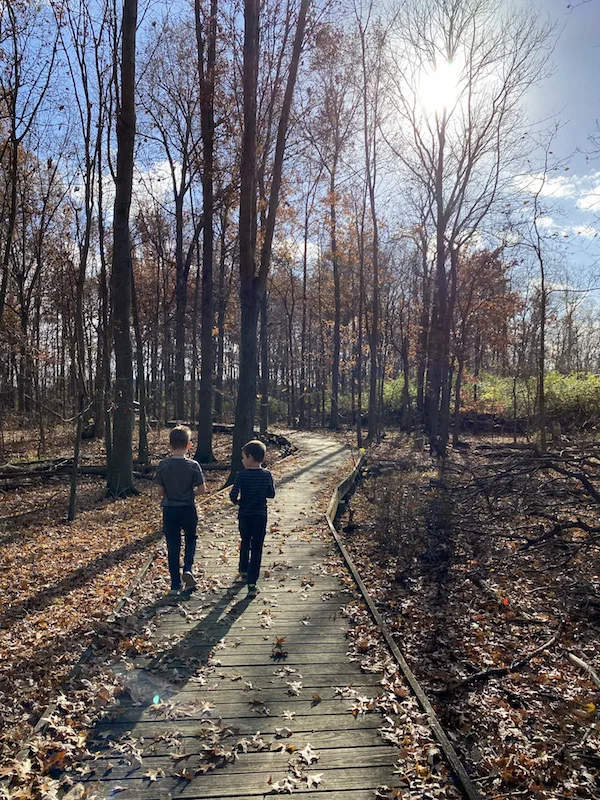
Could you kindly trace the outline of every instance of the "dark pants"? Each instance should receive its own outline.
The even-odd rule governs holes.
[[[241,538],[239,569],[240,573],[247,573],[247,581],[248,585],[256,584],[259,576],[260,570],[263,546],[266,533],[267,518],[264,514],[239,517],[239,527]]]
[[[191,571],[195,554],[197,537],[196,532],[198,518],[195,505],[176,507],[163,507],[163,528],[167,544],[169,570],[172,589],[177,589],[181,586],[180,563],[181,539],[181,531],[183,528],[185,540],[184,563],[183,567],[184,571]]]

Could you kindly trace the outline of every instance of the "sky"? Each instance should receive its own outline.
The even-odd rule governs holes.
[[[540,0],[539,5],[557,24],[561,32],[552,57],[554,73],[532,92],[530,110],[531,118],[540,119],[554,115],[565,125],[560,135],[559,149],[566,156],[578,147],[585,151],[591,149],[587,137],[593,132],[600,117],[600,89],[597,84],[600,71],[600,0],[592,0],[576,6],[578,0],[574,0],[570,9],[568,0]],[[584,156],[578,155],[571,166],[579,172],[591,171],[594,165],[586,162]],[[600,159],[595,166],[600,167]]]
[[[597,83],[600,72],[600,0],[573,0],[570,8],[568,0],[538,0],[539,7],[557,23],[560,35],[552,57],[553,74],[532,91],[528,100],[530,119],[557,123],[561,126],[552,145],[553,154],[557,160],[568,159],[562,169],[549,181],[545,190],[549,203],[554,204],[557,213],[549,212],[546,222],[549,229],[554,225],[558,230],[577,234],[585,254],[581,261],[589,264],[600,256],[600,135],[597,155],[593,153],[594,146],[589,137],[595,133],[600,119],[600,88]]]

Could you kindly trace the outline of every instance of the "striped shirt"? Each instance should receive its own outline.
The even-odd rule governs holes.
[[[230,498],[233,503],[239,505],[239,517],[255,515],[267,516],[267,498],[275,498],[275,491],[273,477],[268,470],[261,468],[259,469],[244,469],[236,473],[234,484],[230,493]]]

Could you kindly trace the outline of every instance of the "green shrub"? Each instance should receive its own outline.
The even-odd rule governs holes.
[[[546,412],[549,420],[555,420],[565,427],[593,424],[600,416],[600,376],[592,373],[574,373],[566,375],[554,371],[547,374],[545,382]],[[488,413],[495,413],[513,418],[513,379],[509,377],[498,377],[486,372],[480,376],[478,387],[478,397],[477,410]],[[533,417],[537,409],[537,378],[518,379],[516,386],[517,405],[515,414],[518,418]],[[463,406],[468,407],[472,392],[468,390],[463,393]]]

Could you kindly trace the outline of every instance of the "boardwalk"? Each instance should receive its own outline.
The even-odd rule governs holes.
[[[391,784],[399,750],[383,742],[376,729],[383,723],[379,714],[352,715],[353,692],[371,698],[379,692],[381,675],[362,673],[358,664],[348,658],[347,620],[339,611],[356,597],[327,567],[337,551],[323,523],[324,508],[314,504],[325,479],[349,462],[346,449],[333,441],[306,436],[300,441],[304,455],[297,470],[281,482],[270,512],[271,531],[265,549],[260,596],[248,600],[245,587],[235,587],[237,532],[231,511],[206,525],[199,544],[198,565],[203,565],[214,591],[194,594],[183,602],[163,602],[146,611],[142,630],[148,641],[145,656],[125,657],[113,665],[131,691],[117,714],[97,725],[93,737],[96,758],[87,777],[100,797],[163,798],[256,798],[272,792],[289,790],[307,800],[324,796],[331,800],[373,800],[377,786]]]

